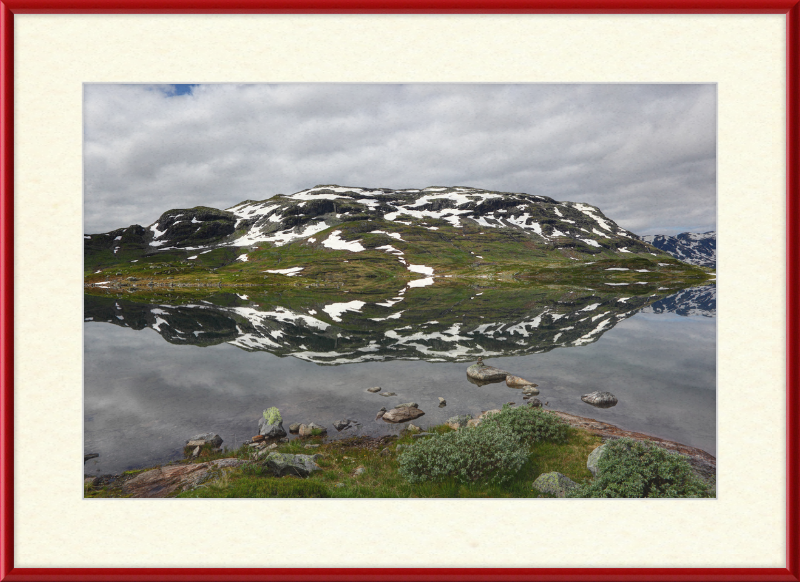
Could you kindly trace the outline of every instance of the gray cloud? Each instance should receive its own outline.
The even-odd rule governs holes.
[[[641,235],[713,230],[716,225],[716,86],[710,85],[501,85],[438,84],[386,85],[326,84],[232,85],[199,85],[189,94],[177,95],[172,86],[124,85],[87,85],[85,91],[85,232],[102,232],[135,223],[149,225],[165,210],[203,205],[225,209],[245,199],[265,199],[277,193],[290,193],[323,183],[415,189],[433,185],[461,185],[538,194],[596,205],[622,226]]]

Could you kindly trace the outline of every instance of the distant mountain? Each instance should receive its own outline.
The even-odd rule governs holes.
[[[644,241],[682,261],[692,264],[705,267],[716,268],[716,231],[710,231],[705,233],[697,233],[685,232],[675,236],[657,235],[651,235],[640,237]]]

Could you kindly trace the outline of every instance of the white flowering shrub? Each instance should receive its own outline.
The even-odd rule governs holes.
[[[412,484],[428,480],[435,481],[447,478],[454,478],[461,482],[486,481],[501,483],[512,478],[524,464],[527,458],[527,451],[518,437],[506,428],[496,425],[481,426],[474,429],[464,429],[435,436],[416,443],[404,450],[398,459],[400,474]]]

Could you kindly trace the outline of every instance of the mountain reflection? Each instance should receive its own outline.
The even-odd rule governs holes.
[[[399,298],[371,305],[361,301],[280,305],[274,299],[223,292],[193,304],[179,305],[137,303],[112,296],[84,295],[84,321],[109,323],[137,330],[148,328],[155,330],[169,343],[204,346],[228,343],[248,351],[263,351],[327,365],[388,360],[412,360],[464,362],[483,357],[518,356],[549,351],[557,347],[581,346],[593,343],[620,322],[641,311],[714,317],[716,289],[712,285],[682,290],[672,295],[629,296],[600,293],[589,289],[549,290],[536,293],[487,289],[481,292],[428,291],[424,298],[404,302],[402,311],[394,308]]]

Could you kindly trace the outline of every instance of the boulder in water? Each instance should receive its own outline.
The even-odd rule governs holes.
[[[615,406],[618,402],[617,398],[609,392],[602,392],[597,391],[581,396],[581,400],[596,407],[605,408]]]

